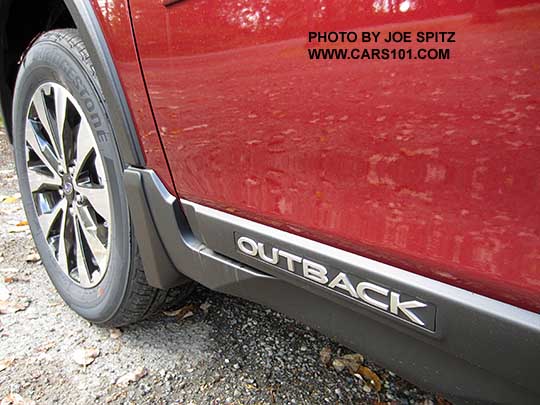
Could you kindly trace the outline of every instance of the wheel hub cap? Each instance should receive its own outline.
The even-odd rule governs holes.
[[[64,179],[63,189],[65,194],[69,196],[71,196],[73,192],[74,188],[73,189],[72,179],[69,177],[68,179]]]

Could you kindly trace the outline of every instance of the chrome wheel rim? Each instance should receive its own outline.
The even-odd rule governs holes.
[[[111,228],[111,206],[102,157],[99,151],[89,122],[78,103],[64,87],[54,83],[47,83],[40,86],[33,95],[28,109],[25,129],[26,165],[31,194],[41,230],[61,270],[75,283],[84,288],[95,287],[103,278],[107,269],[110,252]]]

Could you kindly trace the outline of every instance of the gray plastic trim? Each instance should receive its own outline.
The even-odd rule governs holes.
[[[223,254],[243,262],[247,261],[254,267],[280,275],[283,271],[274,272],[275,267],[241,253],[236,249],[234,233],[239,233],[247,236],[251,235],[274,246],[280,247],[300,256],[307,257],[340,269],[349,270],[349,274],[360,273],[370,280],[408,293],[425,301],[445,299],[446,304],[451,303],[469,310],[484,312],[505,322],[510,322],[516,327],[533,327],[540,335],[540,315],[475,293],[346,251],[224,212],[182,199],[181,203],[188,216],[189,222],[206,245]],[[434,336],[442,336],[444,329],[444,313],[438,315],[440,333],[435,333]],[[307,283],[304,278],[300,278],[303,284]],[[314,284],[321,289],[327,289]]]

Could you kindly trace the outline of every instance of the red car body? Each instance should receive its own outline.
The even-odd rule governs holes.
[[[125,91],[149,167],[155,170],[170,192],[187,199],[415,272],[531,311],[540,312],[540,122],[540,9],[537,1],[510,0],[492,1],[318,1],[185,1],[165,7],[160,0],[93,0]],[[454,43],[432,42],[429,47],[451,49],[451,60],[309,60],[307,47],[336,45],[308,43],[309,31],[353,31],[418,31],[456,32]]]
[[[106,140],[116,160],[109,194],[121,209],[112,219],[112,229],[127,238],[114,256],[125,260],[108,273],[127,282],[110,289],[97,284],[94,289],[101,313],[88,317],[103,323],[132,304],[125,295],[135,296],[132,260],[144,274],[149,308],[170,289],[195,281],[213,290],[251,300],[300,321],[429,390],[461,402],[538,404],[540,396],[540,153],[540,0],[220,0],[50,0],[34,3],[36,13],[29,18],[24,1],[0,1],[0,108],[9,135],[22,162],[24,141],[15,124],[24,121],[15,84],[26,56],[51,34],[89,71],[109,122],[110,137],[94,125],[97,143]],[[37,237],[54,266],[58,262],[38,229]],[[26,210],[39,222],[34,204],[29,197]],[[327,40],[341,36],[362,38],[356,42]],[[26,174],[21,183],[32,197]],[[70,175],[61,181],[73,187]],[[76,38],[76,48],[66,38]],[[139,309],[141,318],[150,312]]]

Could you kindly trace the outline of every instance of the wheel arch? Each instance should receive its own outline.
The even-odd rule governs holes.
[[[57,28],[76,28],[85,43],[110,111],[116,112],[109,115],[124,165],[128,165],[140,167],[146,164],[126,98],[104,35],[90,1],[68,0],[47,0],[29,3],[25,1],[6,0],[0,3],[0,112],[3,116],[9,139],[12,140],[12,115],[13,93],[20,62],[33,42],[41,33]],[[32,13],[27,13],[28,7],[34,7]]]
[[[8,135],[11,141],[13,92],[18,71],[20,61],[35,38],[41,33],[48,30],[58,28],[75,28],[75,24],[62,0],[48,0],[37,2],[32,2],[33,12],[28,14],[28,2],[11,0],[6,0],[0,3],[0,105]]]

